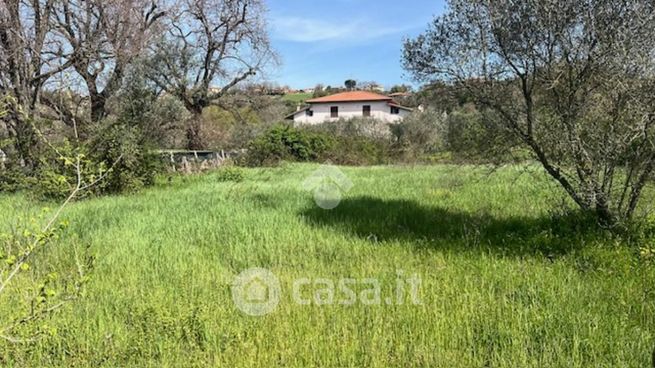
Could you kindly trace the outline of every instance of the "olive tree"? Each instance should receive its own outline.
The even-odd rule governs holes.
[[[655,3],[648,1],[599,0],[595,1],[560,0],[450,0],[447,12],[434,20],[423,34],[404,42],[403,66],[418,80],[425,82],[443,82],[466,90],[480,107],[492,112],[490,119],[499,127],[509,132],[531,151],[547,172],[583,210],[594,211],[603,222],[611,224],[632,218],[655,166]]]

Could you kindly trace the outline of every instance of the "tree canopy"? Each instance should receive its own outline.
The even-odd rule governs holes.
[[[441,81],[466,90],[479,106],[490,112],[487,119],[516,136],[578,205],[585,210],[595,211],[604,222],[612,223],[629,218],[634,214],[644,188],[648,183],[655,165],[655,4],[649,1],[600,0],[596,1],[558,0],[450,0],[446,14],[436,17],[424,33],[404,43],[403,65],[419,82]]]

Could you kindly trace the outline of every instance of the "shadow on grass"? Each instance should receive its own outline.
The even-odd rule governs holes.
[[[566,254],[572,250],[583,246],[586,242],[603,237],[604,233],[598,226],[594,219],[579,212],[542,218],[516,217],[498,219],[489,213],[469,213],[438,207],[427,207],[412,201],[402,200],[386,200],[369,197],[345,198],[336,209],[328,211],[315,206],[300,213],[308,224],[319,227],[327,227],[374,242],[381,242],[397,240],[408,241],[419,248],[446,249],[465,251],[487,251],[516,256],[541,254],[547,257],[552,258]]]

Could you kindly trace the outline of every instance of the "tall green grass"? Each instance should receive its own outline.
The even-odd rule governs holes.
[[[0,366],[128,366],[151,367],[347,366],[514,367],[646,367],[655,341],[655,267],[639,257],[638,251],[613,235],[597,229],[590,220],[565,210],[569,204],[543,174],[510,167],[491,173],[485,168],[470,166],[440,166],[341,168],[355,186],[331,212],[318,208],[301,184],[318,165],[290,165],[272,169],[248,169],[241,183],[220,181],[218,174],[176,179],[135,196],[107,197],[73,204],[64,215],[72,223],[65,236],[37,260],[33,273],[70,268],[73,245],[90,245],[97,261],[84,297],[45,321],[56,333],[29,344],[0,344]],[[290,298],[291,283],[298,278],[378,278],[385,289],[396,282],[397,270],[421,276],[421,305],[297,305]],[[249,317],[238,310],[232,302],[230,285],[235,275],[250,267],[267,267],[280,278],[284,293],[276,312],[263,317]],[[1,227],[8,227],[18,216],[43,206],[19,196],[0,197]],[[7,314],[13,305],[0,304],[0,316]],[[24,277],[19,286],[30,282]]]

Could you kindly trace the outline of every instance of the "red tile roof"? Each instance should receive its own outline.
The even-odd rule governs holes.
[[[351,92],[345,92],[319,98],[312,99],[305,101],[308,103],[322,103],[345,102],[372,101],[391,101],[393,98],[372,92],[362,91],[353,91]]]

